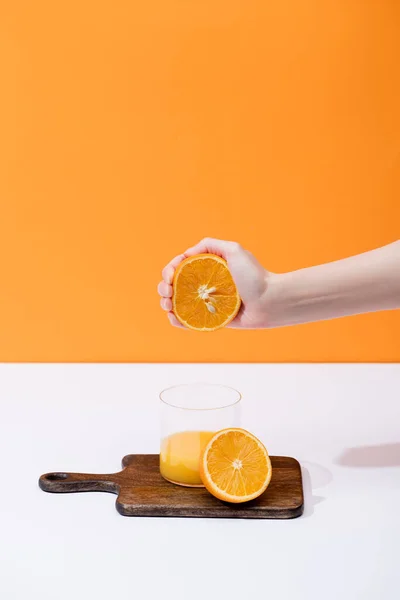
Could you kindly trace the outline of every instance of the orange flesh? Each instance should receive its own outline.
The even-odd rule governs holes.
[[[244,502],[255,498],[265,491],[270,481],[272,473],[271,464],[267,451],[260,441],[248,432],[238,429],[230,429],[216,434],[205,450],[200,469],[203,482],[209,491],[219,499],[234,502]]]
[[[206,331],[213,331],[225,326],[234,319],[240,308],[241,301],[234,281],[225,260],[220,257],[210,254],[205,254],[186,259],[176,270],[173,286],[173,311],[180,322],[191,329]]]

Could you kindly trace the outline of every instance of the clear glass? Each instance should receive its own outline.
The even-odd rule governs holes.
[[[214,384],[198,383],[196,384],[178,385],[165,390],[160,394],[161,406],[161,430],[160,471],[162,476],[172,483],[189,487],[203,487],[199,472],[200,454],[215,432],[225,428],[240,426],[241,394],[233,388]]]

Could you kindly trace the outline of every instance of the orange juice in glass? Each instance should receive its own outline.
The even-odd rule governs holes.
[[[161,404],[161,430],[160,471],[162,476],[172,483],[189,487],[203,487],[199,472],[199,464],[202,451],[214,434],[222,429],[240,426],[240,407],[241,397],[240,393],[233,389],[222,385],[200,383],[174,386],[165,390],[160,394]]]

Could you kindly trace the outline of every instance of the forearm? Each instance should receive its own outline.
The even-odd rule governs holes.
[[[267,327],[277,327],[335,318],[362,313],[400,308],[400,240],[387,246],[345,259],[284,274],[271,275],[269,283],[268,320]]]

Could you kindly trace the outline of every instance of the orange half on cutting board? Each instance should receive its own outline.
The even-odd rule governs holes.
[[[262,494],[267,488],[270,482],[272,474],[271,462],[265,446],[252,434],[245,430],[237,428],[223,430],[215,434],[206,447],[200,461],[200,474],[203,484],[209,492],[220,500],[232,503],[240,503],[253,500]]]
[[[174,314],[181,324],[191,329],[199,331],[214,331],[227,325],[236,317],[241,305],[241,300],[226,261],[221,257],[211,254],[200,254],[184,260],[176,269],[173,284],[173,294],[172,301]]]

